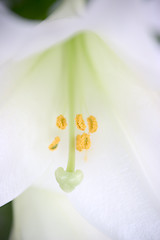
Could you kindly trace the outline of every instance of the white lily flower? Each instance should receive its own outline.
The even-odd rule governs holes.
[[[73,174],[72,188],[78,185],[68,196],[73,205],[88,222],[88,227],[95,232],[95,239],[102,238],[120,239],[127,240],[133,239],[140,240],[151,239],[158,240],[160,235],[159,190],[160,181],[159,174],[160,165],[159,160],[160,124],[159,101],[158,92],[155,88],[159,87],[159,57],[158,47],[151,39],[147,31],[148,24],[139,1],[129,2],[130,6],[127,7],[127,16],[123,14],[125,1],[109,1],[100,0],[91,2],[86,12],[76,10],[75,5],[73,8],[75,15],[70,12],[64,13],[65,5],[52,17],[30,30],[30,35],[21,46],[20,51],[12,57],[12,64],[3,65],[3,74],[1,78],[5,83],[3,87],[6,91],[1,94],[0,123],[1,144],[0,188],[1,192],[0,201],[1,205],[15,198],[33,183],[36,187],[48,189],[52,193],[45,193],[55,200],[55,205],[50,213],[45,204],[51,204],[49,199],[35,189],[27,191],[15,200],[15,228],[12,235],[17,239],[31,239],[31,235],[36,239],[53,238],[62,239],[66,234],[59,235],[61,229],[57,230],[57,235],[51,232],[50,217],[56,214],[57,222],[61,222],[62,215],[58,215],[56,207],[62,195],[65,198],[60,206],[65,205],[65,219],[70,208],[74,217],[82,227],[84,236],[86,231],[84,220],[74,210],[67,201],[54,177],[54,171],[60,167],[67,168],[67,172],[71,173],[69,181],[75,169],[80,169],[78,182]],[[89,115],[95,116],[98,122],[97,132],[91,134],[91,147],[87,152],[87,162],[83,161],[84,157],[83,152],[76,152],[73,140],[80,131],[76,129],[74,121],[76,114],[82,114],[85,121]],[[56,118],[62,114],[67,118],[68,128],[63,131],[56,128]],[[28,207],[34,211],[34,222],[31,227],[25,220],[31,218],[29,211],[25,211],[26,201],[29,203]],[[56,136],[60,137],[61,141],[52,146],[58,148],[53,152],[48,151],[48,146]],[[42,226],[38,210],[43,212],[42,217],[48,218],[47,225],[49,230]],[[58,181],[64,190],[68,192],[68,185],[59,178],[60,174],[58,173]],[[37,193],[37,207],[31,196]],[[133,63],[137,64],[135,73],[135,67],[129,68]],[[81,171],[83,171],[84,178],[81,183]],[[72,231],[71,224],[67,223],[68,228]],[[142,73],[147,69],[148,76]],[[85,239],[90,239],[92,235],[88,235]],[[60,193],[55,196],[55,191]],[[97,228],[92,228],[89,223]],[[67,240],[71,236],[69,232]],[[67,17],[61,19],[62,15]],[[103,234],[96,232],[100,230]],[[46,233],[42,231],[50,231]]]

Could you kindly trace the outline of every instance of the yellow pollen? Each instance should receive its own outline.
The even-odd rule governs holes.
[[[56,123],[57,127],[63,130],[66,128],[67,124],[66,118],[62,115],[61,115],[57,117],[57,119]]]
[[[57,149],[59,141],[60,143],[60,138],[58,136],[56,137],[55,137],[54,141],[50,144],[48,148],[50,149],[48,150],[55,151],[53,150]]]
[[[77,128],[80,130],[84,131],[86,128],[85,122],[83,118],[82,114],[77,114],[75,119]]]
[[[81,138],[83,149],[89,149],[91,145],[90,135],[86,133],[83,133],[81,137]]]
[[[76,140],[76,148],[78,151],[82,151],[83,150],[81,138],[81,135],[77,135]]]
[[[97,131],[98,125],[97,121],[95,117],[91,115],[91,117],[90,115],[87,119],[89,131],[89,133],[93,133]]]
[[[81,134],[83,135],[77,135],[76,140],[76,149],[79,151],[81,151],[85,149],[86,150],[90,148],[91,146],[91,144],[90,135],[86,133]]]

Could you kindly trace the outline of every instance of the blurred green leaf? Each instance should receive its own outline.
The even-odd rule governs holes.
[[[6,1],[4,0],[4,3],[14,12],[22,17],[35,20],[41,20],[45,19],[48,15],[49,10],[51,7],[56,8],[57,6],[61,1],[62,0],[8,0]]]
[[[160,44],[160,34],[156,34],[155,37],[158,43]]]
[[[3,240],[8,240],[9,238],[9,236],[12,224],[12,204],[11,202],[1,207],[0,208],[0,239]]]

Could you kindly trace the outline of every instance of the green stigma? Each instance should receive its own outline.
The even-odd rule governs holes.
[[[55,172],[55,176],[58,183],[62,190],[68,193],[73,191],[75,188],[75,187],[79,185],[83,179],[83,174],[81,170],[77,170],[72,172],[65,171],[62,167],[59,167]]]

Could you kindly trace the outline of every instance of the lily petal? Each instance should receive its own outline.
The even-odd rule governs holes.
[[[97,230],[84,219],[72,206],[67,197],[63,194],[54,193],[46,190],[42,190],[37,188],[30,188],[20,196],[14,201],[14,224],[12,234],[10,240],[18,240],[23,238],[25,240],[35,239],[36,240],[43,240],[45,239],[50,240],[55,239],[66,240],[73,239],[73,237],[78,240],[85,239],[83,240],[88,240],[92,239],[97,240],[99,239],[104,240],[109,240],[109,238]]]
[[[157,21],[157,26],[160,21],[159,17],[156,13],[156,2],[152,3],[152,11],[147,9],[149,9],[147,1],[143,1],[135,0],[137,1],[115,0],[114,1],[108,0],[101,0],[99,1],[93,1],[93,3],[88,10],[89,11],[86,22],[90,22],[90,29],[95,32],[96,31],[102,38],[102,35],[104,39],[117,53],[117,54],[124,58],[133,69],[137,71],[138,70],[141,75],[145,73],[145,77],[150,83],[153,87],[154,84],[159,87],[159,82],[160,70],[159,66],[160,58],[160,49],[158,45],[155,40],[154,35],[155,30],[151,23]],[[151,82],[147,76],[150,75],[150,80],[152,76],[153,77]],[[156,15],[158,20],[154,20]],[[100,17],[99,12],[101,12]]]
[[[88,75],[85,89],[86,93],[83,95],[87,96],[88,89],[92,82],[95,81],[95,86],[90,87],[93,91],[96,84],[99,86],[99,91],[104,90],[104,99],[101,103],[103,107],[103,104],[108,106],[104,106],[104,111],[110,110],[123,132],[135,155],[147,176],[149,177],[156,194],[160,197],[159,187],[160,183],[159,172],[160,167],[159,158],[160,152],[158,146],[160,142],[160,129],[159,125],[160,115],[159,110],[160,104],[160,100],[157,92],[150,90],[144,80],[136,76],[114,53],[101,39],[91,34],[84,34],[82,37],[82,47],[84,51],[81,53],[81,57],[87,61],[85,63],[92,73],[90,80]],[[93,111],[97,109],[95,101],[92,97],[92,100],[87,99],[87,102],[90,102],[90,107]],[[85,73],[85,71],[81,73],[81,78],[84,78]],[[82,69],[84,63],[81,62],[81,66],[78,68]],[[103,62],[98,62],[100,58]],[[98,116],[102,116],[101,112]]]
[[[72,17],[78,14],[81,14],[86,6],[86,0],[76,0],[78,1],[70,0],[65,0],[63,1],[62,1],[61,5],[57,8],[56,12],[52,13],[51,14],[49,17],[49,19],[57,19],[69,17]]]
[[[156,93],[150,90],[133,74],[127,71],[119,59],[106,46],[95,41],[89,37],[87,46],[90,64],[94,72],[92,81],[95,77],[103,82],[102,85],[106,92],[106,100],[101,101],[101,109],[96,113],[99,117],[99,135],[96,143],[97,151],[90,155],[84,171],[85,180],[75,192],[71,193],[70,197],[73,203],[84,217],[90,222],[114,239],[145,239],[149,236],[150,239],[158,239],[160,234],[160,212],[159,205],[160,193],[159,189],[160,183],[159,173],[160,165],[159,161],[160,153],[159,147],[160,139],[160,113],[159,115],[160,103],[159,98]],[[97,97],[90,105],[96,106],[97,99],[101,99],[99,94],[95,92],[92,94]],[[87,82],[89,85],[89,78],[87,74]],[[105,113],[101,113],[103,108]],[[104,107],[104,101],[107,105]]]
[[[54,136],[55,123],[58,112],[62,111],[63,105],[60,99],[61,95],[58,90],[63,82],[61,81],[62,77],[61,73],[62,55],[61,46],[50,52],[46,52],[41,55],[25,61],[20,64],[16,64],[7,70],[9,71],[3,75],[3,81],[9,84],[1,87],[6,90],[1,94],[0,129],[0,134],[1,162],[0,186],[1,190],[0,203],[1,205],[15,197],[33,182],[37,177],[41,175],[47,166],[51,163],[52,155],[48,150],[48,146]],[[58,158],[57,151],[53,156]]]
[[[1,64],[13,57],[21,45],[25,42],[27,37],[30,33],[31,29],[35,27],[38,23],[39,22],[33,21],[28,21],[16,16],[16,15],[12,13],[8,10],[5,7],[1,2],[0,5],[0,53],[0,64]]]
[[[62,32],[61,25],[61,22],[65,23],[68,19],[75,17],[83,11],[86,5],[85,0],[79,0],[75,1],[71,0],[65,0],[57,7],[49,18],[41,23],[40,21],[36,21],[26,20],[12,13],[1,3],[0,6],[0,24],[1,22],[0,31],[1,38],[0,41],[0,49],[1,53],[0,60],[0,64],[3,63],[9,59],[13,59],[17,58],[18,51],[24,54],[26,52],[28,56],[35,52],[38,47],[38,51],[42,49],[44,50],[43,46],[44,42],[47,44],[47,47],[53,45],[59,41],[59,37],[65,40],[66,35],[70,34],[70,31],[66,32],[64,24]],[[53,43],[48,45],[47,43],[50,39],[51,35],[53,39],[52,42]],[[32,51],[29,46],[29,43],[32,45]],[[74,31],[76,31],[76,27],[74,23]],[[52,25],[48,23],[53,23],[53,27],[49,28]],[[9,42],[9,39],[12,39],[12,42]],[[58,25],[56,24],[58,20]],[[58,36],[57,32],[58,30]]]
[[[89,30],[98,33],[117,53],[119,55],[132,66],[132,68],[140,74],[144,76],[151,86],[154,88],[160,87],[159,79],[160,73],[159,67],[160,57],[160,50],[156,41],[154,41],[152,28],[150,28],[154,12],[150,15],[146,12],[145,4],[140,1],[127,1],[123,0],[119,1],[102,0],[98,1],[91,1],[86,11],[84,11],[80,15],[76,10],[80,4],[82,5],[83,1],[76,1],[76,5],[74,6],[75,1],[65,1],[57,10],[54,14],[37,26],[30,32],[30,36],[26,40],[25,45],[21,46],[21,50],[13,57],[16,59],[20,59],[39,52],[67,39],[73,35],[80,31]],[[149,21],[147,17],[150,16],[151,21]],[[149,80],[153,76],[152,82]],[[70,11],[66,10],[70,8]],[[101,12],[100,17],[99,12]]]

